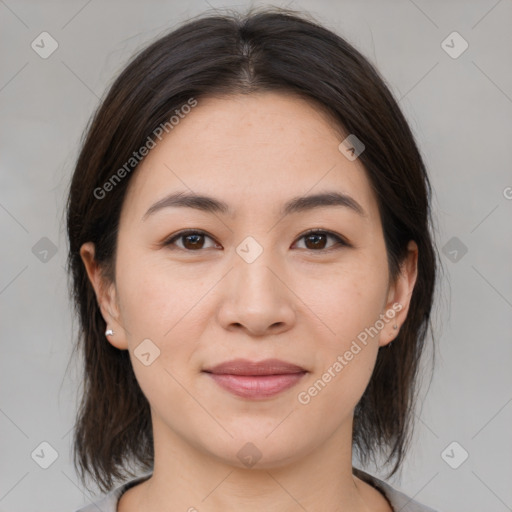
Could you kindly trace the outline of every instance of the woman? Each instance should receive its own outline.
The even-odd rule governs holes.
[[[68,202],[69,270],[73,280],[73,294],[81,324],[79,345],[84,357],[85,386],[74,437],[75,463],[84,483],[87,473],[108,496],[80,511],[153,512],[167,510],[210,511],[432,511],[352,464],[353,449],[363,464],[383,454],[392,476],[401,465],[411,436],[416,376],[429,322],[438,260],[431,236],[430,186],[425,167],[407,122],[377,71],[346,41],[305,16],[289,11],[270,9],[241,16],[202,16],[154,42],[134,58],[113,84],[91,123],[73,175]],[[128,473],[133,479],[114,487]]]

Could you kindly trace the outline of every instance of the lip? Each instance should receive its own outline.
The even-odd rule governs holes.
[[[256,362],[245,359],[236,359],[224,362],[203,371],[215,374],[224,374],[248,376],[275,375],[279,375],[305,372],[306,370],[300,366],[277,359],[268,359]]]
[[[237,396],[250,399],[265,399],[276,395],[296,385],[307,372],[303,367],[276,359],[271,359],[255,362],[244,359],[235,359],[217,365],[202,371],[210,376],[219,386]]]

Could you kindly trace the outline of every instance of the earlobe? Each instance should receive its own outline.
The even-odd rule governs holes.
[[[105,336],[110,344],[117,348],[121,350],[127,350],[128,348],[127,342],[124,329],[119,326],[117,330],[112,328],[111,324],[107,324],[107,327],[105,332]]]
[[[126,350],[128,347],[125,329],[122,327],[119,308],[117,302],[117,295],[114,283],[110,283],[106,288],[105,292],[100,294],[100,308],[102,312],[102,315],[106,323],[106,327],[105,336],[109,342],[115,347],[121,350]]]
[[[85,267],[90,282],[95,292],[97,302],[106,325],[105,335],[109,343],[119,349],[128,349],[124,328],[122,328],[119,308],[117,302],[117,296],[114,283],[106,283],[102,274],[101,269],[95,259],[95,248],[93,242],[85,242],[80,249],[80,254]]]

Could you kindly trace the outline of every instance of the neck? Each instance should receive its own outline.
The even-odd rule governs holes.
[[[193,446],[176,432],[172,432],[154,417],[153,422],[155,454],[153,474],[139,495],[137,510],[144,512],[175,510],[210,512],[225,510],[297,512],[306,510],[310,512],[361,512],[369,510],[365,504],[368,498],[363,482],[352,475],[352,421],[341,425],[329,439],[319,446],[304,447],[302,452],[280,454],[276,446],[268,445],[268,450],[262,447],[261,458],[253,467],[244,467],[237,456],[239,443],[230,440],[232,448],[231,459],[214,456],[199,447]],[[265,453],[269,453],[273,456],[265,458]]]

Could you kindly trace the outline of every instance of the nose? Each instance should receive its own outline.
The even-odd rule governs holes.
[[[282,333],[291,328],[295,321],[296,311],[293,300],[298,300],[287,284],[283,270],[265,254],[271,251],[264,251],[255,262],[248,263],[235,254],[234,267],[225,277],[222,303],[218,313],[218,319],[224,329],[229,330],[244,330],[252,336],[265,336]]]

